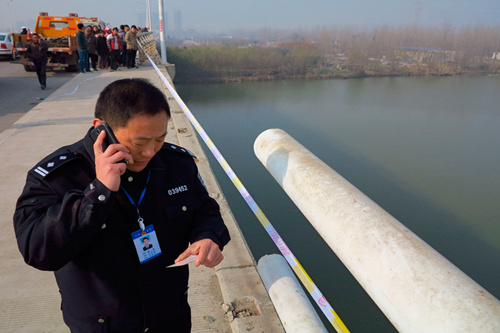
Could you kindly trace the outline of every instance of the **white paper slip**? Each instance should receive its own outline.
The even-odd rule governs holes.
[[[168,268],[177,267],[185,265],[195,261],[196,260],[198,256],[196,255],[192,255],[187,258],[177,263],[170,265],[165,268]]]

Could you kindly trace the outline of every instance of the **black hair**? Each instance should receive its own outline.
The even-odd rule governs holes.
[[[125,26],[124,25],[120,25],[120,29],[123,30]]]
[[[134,25],[133,25],[130,27],[136,29],[138,28]]]
[[[171,116],[170,109],[164,94],[155,86],[145,79],[133,78],[128,78],[115,81],[104,88],[100,94],[96,104],[95,113],[95,117],[104,121],[112,128],[119,128],[127,126],[129,120],[133,117],[139,115],[148,115],[153,116],[162,112],[166,113],[169,119]]]
[[[77,26],[80,31],[84,26],[84,24],[80,23],[78,23]]]

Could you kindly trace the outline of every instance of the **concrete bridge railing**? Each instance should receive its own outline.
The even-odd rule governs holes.
[[[137,34],[137,39],[140,46],[138,53],[138,59],[139,65],[149,60],[148,59],[145,52],[152,58],[156,65],[161,65],[161,57],[157,49],[156,44],[156,40],[152,32],[143,32]]]
[[[141,64],[149,61],[147,54],[154,63],[158,66],[162,66],[162,60],[161,56],[158,51],[155,35],[151,32],[144,32],[137,34],[138,43],[140,45],[138,53],[138,63]],[[168,63],[164,65],[172,81],[173,80],[176,72],[174,64],[168,64]]]

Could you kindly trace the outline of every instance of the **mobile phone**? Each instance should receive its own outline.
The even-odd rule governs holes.
[[[113,144],[117,144],[119,143],[111,129],[105,122],[102,122],[101,124],[96,127],[91,131],[90,135],[94,142],[95,142],[97,138],[102,131],[103,131],[107,132],[102,145],[102,150],[105,151],[109,145]],[[124,159],[118,162],[129,164],[127,160]]]

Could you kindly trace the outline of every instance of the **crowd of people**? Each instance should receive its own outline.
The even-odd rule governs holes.
[[[78,46],[78,68],[80,73],[86,73],[91,72],[90,66],[95,71],[106,69],[113,71],[118,70],[118,66],[127,66],[128,69],[138,69],[136,59],[137,53],[139,46],[136,34],[139,32],[148,32],[147,28],[139,28],[135,26],[121,25],[119,30],[116,26],[112,29],[108,27],[101,29],[97,26],[89,26],[79,23],[77,26],[79,31],[76,34],[76,39]],[[48,47],[46,41],[35,33],[28,38],[27,55],[32,62],[36,70],[41,89],[46,89],[46,68],[48,59],[47,54]],[[28,30],[23,26],[20,34],[28,34]]]
[[[106,69],[113,71],[117,70],[119,66],[125,66],[129,69],[137,69],[136,56],[139,47],[136,34],[141,31],[147,31],[147,28],[141,29],[135,26],[121,25],[119,29],[117,27],[111,28],[107,27],[101,30],[98,26],[86,26],[81,23],[77,25],[79,30],[76,35],[76,39],[78,44],[79,62],[79,69],[80,73],[84,73],[91,72],[90,66],[95,71]]]

